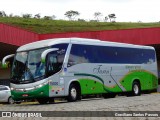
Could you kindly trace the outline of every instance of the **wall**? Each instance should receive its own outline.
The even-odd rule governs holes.
[[[144,45],[155,44],[160,44],[160,27],[154,28],[141,28],[133,29],[117,30],[113,30],[95,31],[81,32],[77,32],[59,33],[43,34],[39,34],[29,31],[16,27],[5,24],[0,23],[0,42],[1,42],[18,46],[22,45],[39,40],[41,40],[53,38],[61,38],[72,37],[89,38],[98,39],[106,41],[110,41],[128,43]]]
[[[103,31],[87,32],[77,32],[67,33],[49,34],[40,34],[39,37],[40,40],[48,39],[53,38],[60,38],[64,37],[64,38],[68,37],[72,37],[89,38],[98,39],[106,41],[120,42],[127,43],[143,45],[156,44],[160,44],[160,28],[140,28],[138,29],[117,30],[107,30]]]
[[[37,33],[32,32],[18,28],[18,27],[11,26],[6,24],[0,24],[0,42],[9,44],[18,46],[26,44],[34,41],[39,40],[38,35]]]

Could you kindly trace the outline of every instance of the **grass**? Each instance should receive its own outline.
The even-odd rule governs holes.
[[[0,23],[4,23],[15,26],[31,31],[41,34],[52,33],[56,33],[73,32],[90,31],[110,30],[126,29],[137,28],[145,28],[156,27],[160,27],[160,23],[135,23],[119,22],[115,23],[105,22],[92,22],[74,21],[56,20],[49,20],[30,18],[24,18],[6,17],[0,17]]]

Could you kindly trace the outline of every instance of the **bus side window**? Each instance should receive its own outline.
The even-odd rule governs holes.
[[[69,56],[69,59],[67,67],[68,65],[68,67],[78,64],[85,63],[89,63],[88,56],[89,53],[87,49],[87,45],[76,45],[76,44],[72,46],[71,52]]]

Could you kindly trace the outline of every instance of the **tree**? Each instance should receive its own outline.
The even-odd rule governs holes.
[[[68,17],[69,20],[74,20],[76,16],[80,15],[81,14],[77,11],[69,10],[71,11],[67,11],[64,15],[67,17]]]
[[[44,16],[44,18],[42,19],[48,20],[52,20],[52,17],[50,16]]]
[[[115,22],[116,15],[114,14],[109,14],[108,16],[110,20],[110,22]]]
[[[4,11],[0,11],[0,17],[6,17],[7,16],[5,12]]]
[[[40,13],[36,14],[35,14],[34,18],[40,19],[41,18]]]
[[[3,17],[3,14],[1,10],[0,13],[0,17]]]
[[[95,12],[94,14],[94,18],[95,17],[97,21],[99,21],[99,17],[103,15],[102,14],[101,12]]]
[[[10,16],[8,17],[13,17],[13,13],[12,13],[8,15]]]
[[[31,18],[32,16],[32,14],[23,14],[22,17],[25,18]]]
[[[108,16],[106,16],[104,20],[105,21],[107,22],[108,20]]]
[[[86,22],[84,21],[86,20],[78,18],[78,21],[82,22]]]

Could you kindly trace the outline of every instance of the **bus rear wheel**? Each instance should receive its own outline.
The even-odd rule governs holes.
[[[141,88],[139,82],[135,81],[134,83],[133,81],[132,90],[132,95],[135,96],[139,96],[141,93]]]
[[[68,99],[67,97],[68,102],[73,102],[77,100],[78,100],[79,96],[79,93],[77,85],[73,84],[71,84],[69,88],[69,94]]]

